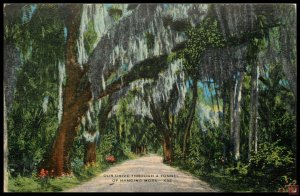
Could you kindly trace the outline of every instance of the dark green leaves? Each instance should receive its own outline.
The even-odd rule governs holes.
[[[203,20],[200,24],[194,27],[190,27],[186,29],[186,33],[188,40],[187,40],[185,49],[182,52],[182,56],[184,57],[185,63],[185,69],[189,74],[193,74],[197,73],[197,70],[199,70],[199,62],[203,54],[207,49],[214,48],[218,48],[222,47],[226,44],[225,43],[219,29],[217,21],[216,21],[209,18]]]
[[[115,8],[114,9],[113,7],[109,9],[108,12],[109,16],[113,17],[115,21],[119,20],[121,17],[123,13],[121,9]]]
[[[84,33],[84,45],[87,51],[87,53],[89,56],[92,52],[94,47],[94,45],[97,39],[97,34],[94,29],[94,25],[93,21],[90,21],[88,24],[87,29]]]

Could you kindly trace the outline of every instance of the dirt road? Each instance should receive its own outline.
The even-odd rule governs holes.
[[[216,192],[219,190],[214,190],[206,183],[194,177],[186,172],[183,172],[175,168],[169,166],[162,163],[162,157],[155,155],[149,155],[133,160],[129,160],[119,165],[110,168],[105,172],[101,173],[100,175],[85,183],[74,188],[64,191],[67,192]]]

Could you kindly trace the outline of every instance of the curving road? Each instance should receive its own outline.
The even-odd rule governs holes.
[[[162,163],[162,157],[155,155],[149,155],[133,160],[129,160],[110,168],[98,176],[87,182],[74,188],[64,191],[67,192],[218,192],[218,190],[213,189],[205,182],[194,177],[190,174],[169,166]]]

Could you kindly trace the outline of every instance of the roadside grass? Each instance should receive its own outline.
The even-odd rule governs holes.
[[[74,176],[65,176],[54,178],[46,177],[42,179],[37,177],[38,176],[34,175],[30,177],[24,177],[20,176],[14,177],[9,177],[9,179],[8,188],[9,192],[57,192],[65,190],[76,186],[84,182],[89,180],[97,175],[98,175],[107,169],[110,165],[106,164],[101,166],[95,166],[83,167],[80,171],[74,172]]]
[[[264,181],[263,178],[258,179],[249,176],[235,175],[226,173],[224,170],[220,169],[220,168],[210,172],[206,172],[206,171],[200,169],[196,170],[190,168],[177,162],[173,166],[179,169],[190,172],[192,174],[196,177],[208,183],[211,187],[212,188],[220,191],[221,192],[276,192],[274,188],[269,183]]]
[[[219,173],[217,172],[212,172],[214,173],[206,174],[198,174],[197,177],[204,181],[205,181],[210,184],[212,188],[216,188],[223,192],[266,192],[270,191],[264,184],[260,185],[255,181],[254,180],[247,177],[237,176],[228,175]]]
[[[120,164],[126,160],[133,159],[137,158],[137,156],[131,155],[128,159],[124,159],[120,160],[113,164],[108,163],[105,161],[103,161],[98,164],[93,165],[89,166],[84,166],[79,169],[74,170],[72,176],[66,176],[54,178],[47,177],[42,179],[35,174],[29,177],[18,176],[16,177],[9,176],[8,187],[9,192],[60,192],[72,188],[81,184],[104,172],[109,168]]]

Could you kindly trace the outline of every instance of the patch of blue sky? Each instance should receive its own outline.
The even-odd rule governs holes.
[[[108,9],[112,7],[112,4],[104,4],[105,8]]]
[[[204,99],[207,101],[209,101],[211,96],[210,92],[207,85],[203,85],[204,94],[202,95],[204,95]]]
[[[210,96],[215,96],[215,92],[213,88],[214,88],[214,84],[212,83],[210,84],[211,90],[211,92],[209,89],[207,83],[198,82],[198,88],[202,88],[204,91],[204,96],[208,98],[212,97]],[[212,78],[211,80],[210,78],[209,82],[213,82]]]
[[[169,4],[164,3],[163,6],[164,9],[168,9],[169,8]]]
[[[198,88],[198,89],[202,89],[202,96],[204,96],[204,98],[205,102],[209,103],[211,100],[211,96],[215,96],[214,86],[213,86],[214,84],[212,83],[211,86],[210,85],[212,91],[210,92],[209,88],[208,87],[207,83],[204,83],[200,81],[199,80],[197,84]],[[189,83],[189,81],[186,81],[186,88],[189,89],[191,88],[190,83],[191,85],[193,81],[191,79]],[[211,79],[208,81],[211,82],[213,82],[213,80]]]
[[[192,81],[189,82],[187,79],[186,84],[186,88],[189,89],[190,89],[190,83],[192,83]]]

